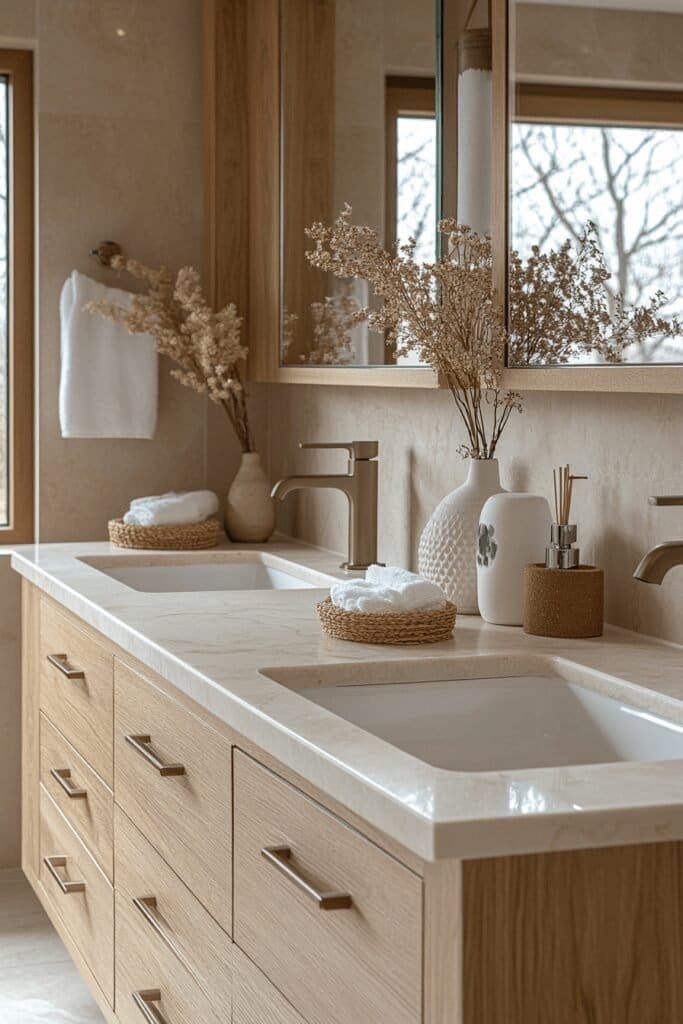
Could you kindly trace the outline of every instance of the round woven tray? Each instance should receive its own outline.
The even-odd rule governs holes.
[[[456,606],[449,602],[441,609],[408,612],[372,613],[349,612],[336,607],[329,597],[316,606],[323,630],[334,638],[364,643],[385,644],[427,644],[449,639],[452,635],[456,619]]]
[[[210,518],[200,523],[154,526],[126,525],[122,519],[111,519],[108,524],[110,541],[119,547],[153,550],[194,550],[215,547],[221,540],[223,529],[217,518]]]

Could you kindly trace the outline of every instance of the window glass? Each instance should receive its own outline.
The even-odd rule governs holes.
[[[8,82],[6,76],[0,76],[0,525],[8,525],[9,496],[8,491],[9,476],[8,469],[8,418],[9,414],[8,373],[9,301],[9,201],[9,140],[8,136],[9,122],[8,112],[9,92]]]

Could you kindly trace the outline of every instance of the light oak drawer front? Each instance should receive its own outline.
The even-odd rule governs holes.
[[[170,948],[196,978],[204,992],[208,993],[217,1005],[230,1006],[232,986],[231,971],[231,940],[118,807],[116,813],[116,886],[119,897],[136,910],[149,944],[158,950],[157,956],[163,955],[165,948]]]
[[[113,780],[113,655],[80,628],[75,619],[67,613],[58,612],[48,601],[40,600],[40,706],[46,715],[111,788]]]
[[[229,742],[148,681],[116,659],[115,674],[115,748],[116,802],[227,932],[231,933],[231,748]]]
[[[221,993],[204,989],[170,947],[151,936],[148,926],[127,895],[116,890],[116,1015],[120,1024],[184,1024],[229,1024],[231,1017],[231,1003],[222,1001]]]
[[[41,848],[40,880],[50,904],[61,919],[87,963],[108,1002],[113,1006],[114,990],[114,899],[112,886],[43,787],[41,786],[40,802],[41,812]]]
[[[421,1019],[422,935],[422,882],[416,875],[306,796],[238,750],[234,759],[235,940],[310,1024],[417,1024]],[[314,892],[324,899],[330,909],[322,909]]]
[[[113,881],[113,796],[111,791],[75,749],[51,724],[42,713],[40,719],[40,778],[43,785],[110,880]]]
[[[236,945],[234,951],[234,988],[232,1024],[307,1024],[303,1019]]]

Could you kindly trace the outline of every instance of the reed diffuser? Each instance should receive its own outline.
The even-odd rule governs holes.
[[[546,567],[556,569],[573,569],[579,567],[580,555],[579,547],[573,547],[577,539],[577,526],[570,523],[570,518],[574,480],[587,480],[588,476],[572,474],[569,464],[553,470],[553,479],[555,514],[555,521],[551,526],[551,536],[550,543],[546,550]]]
[[[546,549],[546,562],[526,566],[524,578],[524,631],[533,635],[563,638],[585,638],[599,636],[603,631],[603,597],[604,583],[602,570],[580,563],[580,552],[577,545],[577,525],[570,522],[574,481],[589,479],[584,475],[572,474],[570,464],[553,469],[553,484],[555,520],[551,525],[550,543]]]

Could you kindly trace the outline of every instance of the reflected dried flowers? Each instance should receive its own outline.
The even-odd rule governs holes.
[[[606,363],[623,363],[627,350],[634,345],[643,346],[650,338],[683,336],[683,326],[677,317],[666,319],[660,315],[668,300],[661,291],[655,292],[647,306],[627,306],[622,292],[611,295],[608,284],[612,276],[608,269],[595,224],[588,222],[575,248],[569,239],[557,250],[543,251],[535,245],[525,262],[516,251],[511,251],[509,268],[510,364],[519,366],[565,364],[578,355],[595,355]]]
[[[521,395],[500,388],[504,351],[507,338],[503,317],[493,298],[492,251],[491,240],[452,220],[440,221],[439,230],[446,242],[444,255],[433,264],[416,261],[414,239],[389,253],[381,244],[373,228],[351,223],[352,209],[347,205],[330,227],[316,222],[307,232],[315,247],[306,254],[310,264],[337,277],[367,279],[375,294],[384,301],[380,309],[359,308],[352,317],[353,324],[366,321],[371,329],[384,333],[387,342],[399,355],[412,350],[446,380],[469,437],[460,450],[463,455],[478,459],[492,459],[501,436],[513,411],[521,411]]]

